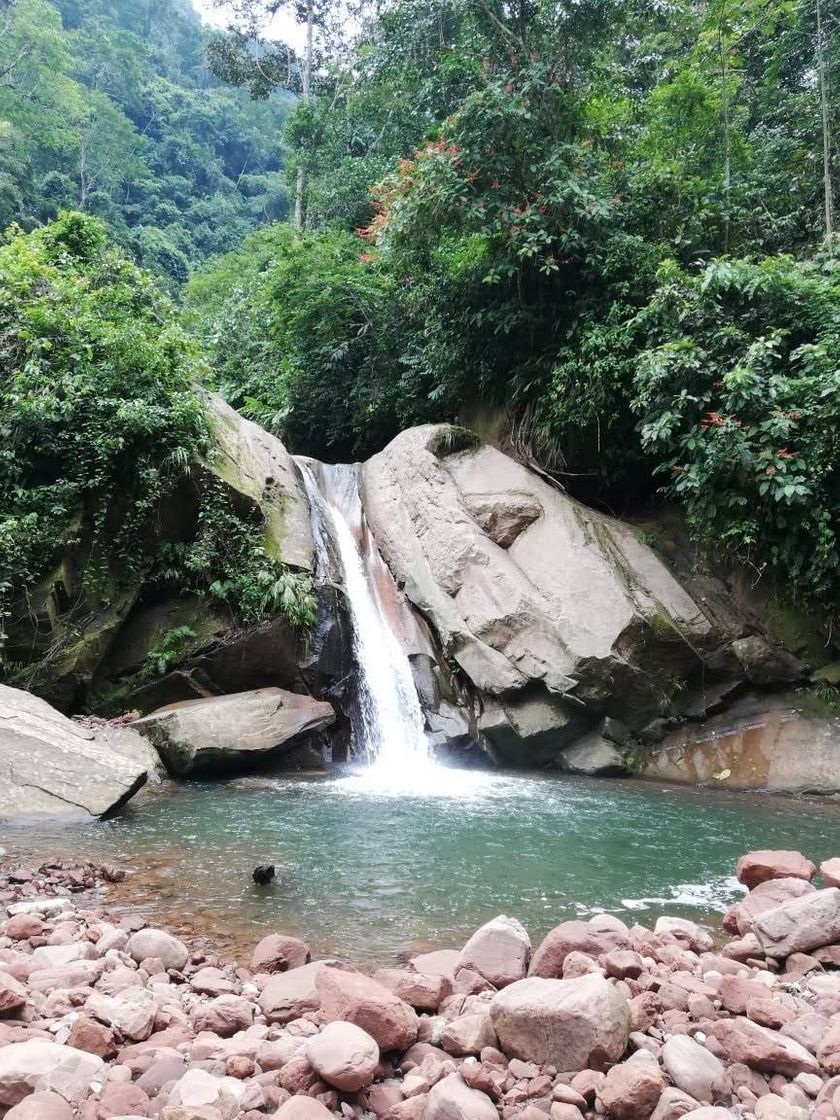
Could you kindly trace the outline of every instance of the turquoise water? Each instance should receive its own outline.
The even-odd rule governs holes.
[[[212,935],[232,944],[253,943],[264,931],[277,929],[304,936],[317,952],[337,953],[353,960],[387,963],[418,942],[457,946],[481,923],[502,911],[522,919],[535,941],[558,921],[604,909],[647,923],[663,912],[706,916],[712,921],[740,892],[732,876],[738,854],[755,847],[793,847],[818,860],[840,853],[840,817],[835,802],[773,798],[627,782],[443,772],[426,788],[413,788],[410,774],[402,791],[385,791],[357,778],[242,779],[228,783],[183,785],[152,794],[111,822],[2,829],[0,840],[12,856],[56,855],[107,860],[136,870],[115,892],[120,901],[147,899],[153,909],[190,932]],[[253,886],[249,871],[260,862],[275,862],[280,880],[267,889]]]

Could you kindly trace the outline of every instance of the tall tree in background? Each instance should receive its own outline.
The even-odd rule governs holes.
[[[248,87],[252,98],[263,99],[276,89],[290,90],[299,97],[304,117],[308,114],[313,94],[313,76],[344,44],[348,27],[354,25],[364,6],[364,0],[232,0],[216,0],[216,4],[232,14],[227,35],[214,38],[208,49],[208,59],[213,74],[232,85]],[[291,12],[304,30],[304,47],[300,56],[290,45],[269,39],[271,21],[282,11]],[[309,171],[306,142],[299,142],[297,156],[294,219],[298,229],[306,226],[307,190]],[[298,132],[299,139],[303,141],[303,134]]]

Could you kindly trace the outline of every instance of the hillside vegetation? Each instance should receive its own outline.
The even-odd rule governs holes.
[[[679,505],[696,540],[741,563],[788,598],[815,609],[830,639],[840,595],[840,243],[834,230],[840,110],[840,25],[824,0],[679,0],[669,5],[588,0],[393,0],[341,31],[338,2],[311,0],[289,7],[313,24],[313,56],[259,40],[268,3],[237,0],[238,32],[213,33],[179,0],[7,0],[0,14],[0,221],[10,229],[0,259],[1,586],[7,603],[38,584],[83,517],[85,541],[103,532],[118,567],[157,571],[156,503],[204,452],[205,434],[192,384],[207,384],[298,451],[338,461],[368,456],[409,424],[483,417],[520,457],[588,502],[623,513],[662,495]],[[264,585],[283,576],[247,552],[247,525],[228,534],[224,512],[212,518],[212,562],[182,551],[165,580],[228,598],[244,618],[265,613]],[[110,522],[115,492],[126,496],[115,535]]]

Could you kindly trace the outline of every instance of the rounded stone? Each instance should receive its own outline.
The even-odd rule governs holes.
[[[318,1034],[307,1041],[305,1051],[309,1062],[324,1081],[344,1092],[355,1092],[372,1083],[380,1056],[379,1047],[374,1039],[360,1027],[348,1022],[334,1022],[329,1024]]]

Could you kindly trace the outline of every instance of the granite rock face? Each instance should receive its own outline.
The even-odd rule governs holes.
[[[647,547],[639,541],[630,526],[587,509],[525,467],[461,429],[445,425],[429,425],[404,431],[362,468],[364,510],[378,545],[400,587],[432,626],[444,648],[485,700],[480,728],[490,746],[504,761],[517,761],[517,753],[556,755],[586,733],[601,715],[613,716],[637,730],[654,719],[664,700],[674,699],[682,681],[703,670],[705,653],[718,649],[736,635],[724,634]]]
[[[148,767],[143,761],[146,743],[130,729],[120,729],[124,745],[129,738],[137,753],[135,758],[113,748],[106,733],[98,733],[67,718],[42,699],[8,686],[0,686],[0,817],[45,813],[102,816],[114,810],[131,798],[147,781]]]
[[[179,776],[208,776],[246,771],[264,765],[334,722],[336,713],[330,704],[277,688],[265,688],[224,696],[203,698],[170,705],[138,720],[134,726],[154,744],[171,774]]]

